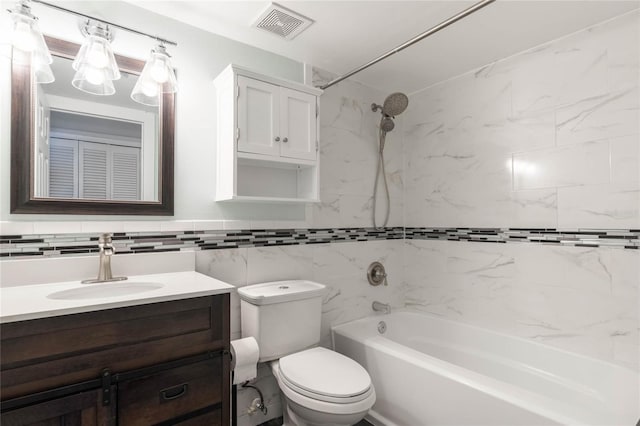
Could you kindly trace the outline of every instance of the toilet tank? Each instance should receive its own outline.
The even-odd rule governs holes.
[[[258,343],[260,354],[259,361],[262,362],[280,358],[286,355],[317,345],[320,340],[321,312],[322,300],[326,287],[321,284],[305,280],[292,280],[265,283],[238,288],[238,293],[241,299],[241,319],[242,337],[254,337]]]

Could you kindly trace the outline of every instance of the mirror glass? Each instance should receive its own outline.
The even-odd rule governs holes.
[[[55,55],[51,67],[56,81],[46,84],[36,84],[33,93],[34,116],[33,167],[32,171],[33,193],[35,198],[129,201],[159,201],[158,147],[159,143],[159,108],[140,104],[129,98],[139,75],[122,71],[120,79],[113,82],[116,90],[115,95],[103,96],[84,92],[72,86],[74,72],[71,59]]]
[[[30,56],[17,49],[12,50],[11,111],[11,214],[23,214],[174,215],[174,169],[175,93],[162,93],[155,108],[132,101],[130,95],[144,65],[143,61],[116,54],[115,58],[121,73],[121,78],[114,81],[115,95],[100,96],[82,91],[72,85],[74,73],[72,62],[81,47],[77,44],[45,36],[46,42],[54,58],[51,68],[56,80],[52,83],[38,84],[34,75],[43,69],[32,68]]]

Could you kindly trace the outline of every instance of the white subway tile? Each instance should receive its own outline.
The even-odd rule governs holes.
[[[223,223],[223,229],[226,230],[246,230],[251,229],[251,222],[248,220],[224,220]]]
[[[572,144],[609,138],[613,138],[633,134],[637,134],[640,122],[640,95],[638,91],[638,85],[634,87],[616,91],[603,95],[596,96],[559,108],[556,113],[556,140],[558,145]]]
[[[609,141],[599,141],[521,153],[513,155],[513,186],[515,190],[585,185],[592,184],[608,183],[610,178],[609,159]]]
[[[533,50],[525,52],[511,60],[513,69],[511,73],[512,87],[512,108],[516,114],[550,109],[555,106],[560,83],[558,76],[558,65],[554,57],[553,47],[550,43]]]
[[[162,221],[127,221],[123,222],[124,232],[160,232],[161,226]]]
[[[640,190],[637,185],[626,185],[609,184],[605,185],[593,185],[558,189],[558,228],[568,228],[572,227],[609,229],[624,228],[640,228]]]
[[[124,232],[124,223],[120,221],[85,221],[81,223],[82,233],[105,233]]]
[[[185,221],[164,221],[160,223],[160,230],[163,231],[173,232],[188,231],[193,231],[193,221],[183,220]]]
[[[0,235],[24,235],[33,234],[34,232],[33,222],[16,222],[2,221],[0,224]]]
[[[224,229],[224,221],[220,220],[209,220],[205,221],[199,220],[195,220],[197,221],[193,221],[193,230],[220,230]]]
[[[77,233],[82,233],[82,223],[77,221],[61,222],[41,222],[37,221],[33,223],[34,233],[37,234],[54,234]]]
[[[308,227],[308,223],[306,221],[276,220],[261,220],[257,221],[250,221],[250,229],[254,230],[255,229],[303,229]]]
[[[312,249],[312,245],[300,245],[296,246],[254,247],[248,248],[248,255],[247,284],[253,284],[263,282],[294,279],[311,279],[313,266]]]
[[[640,186],[640,134],[636,134],[610,140],[611,170],[611,182],[618,184],[634,184]]]
[[[591,42],[591,38],[568,38],[554,45],[554,58],[556,62],[555,74],[559,81],[558,93],[556,103],[562,105],[574,103],[584,99],[608,93],[608,83],[607,79],[608,65],[607,47]]]

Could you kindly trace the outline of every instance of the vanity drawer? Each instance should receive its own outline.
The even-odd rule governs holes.
[[[156,424],[182,418],[186,415],[222,403],[223,397],[223,356],[219,355],[212,359],[178,367],[118,383],[118,413],[119,425],[123,426]],[[182,422],[177,420],[176,424],[199,424],[198,417],[203,421],[212,416],[216,410],[194,418],[186,419]],[[217,416],[219,418],[219,410]]]
[[[103,369],[119,372],[134,370],[150,365],[162,363],[206,352],[229,349],[229,294],[220,295],[143,305],[5,324],[0,327],[0,368],[1,398],[5,400],[74,383],[99,378]]]

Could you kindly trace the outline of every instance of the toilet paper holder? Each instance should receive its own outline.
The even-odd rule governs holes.
[[[231,369],[233,370],[234,374],[233,384],[240,384],[253,379],[257,376],[257,366],[259,358],[259,348],[256,341],[252,336],[240,339],[231,341]]]

